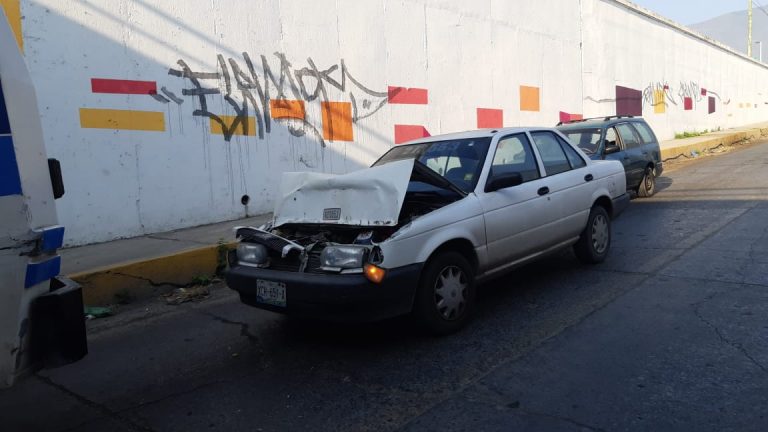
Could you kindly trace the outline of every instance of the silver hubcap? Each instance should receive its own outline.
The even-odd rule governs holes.
[[[645,181],[645,187],[647,191],[652,191],[654,187],[655,179],[655,175],[653,170],[649,170],[646,172]]]
[[[601,214],[594,218],[592,226],[592,245],[595,252],[601,255],[607,249],[609,240],[609,228],[607,219]]]
[[[435,298],[437,309],[445,320],[454,320],[461,316],[466,305],[465,295],[467,287],[466,277],[461,269],[455,266],[448,266],[441,271],[435,283]]]

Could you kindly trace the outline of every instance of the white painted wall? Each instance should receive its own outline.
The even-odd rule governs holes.
[[[763,65],[729,49],[649,12],[638,10],[630,2],[610,0],[582,0],[583,38],[584,110],[585,116],[597,116],[616,113],[615,85],[645,91],[657,85],[667,86],[664,113],[657,113],[651,100],[643,104],[643,115],[661,140],[674,138],[676,133],[734,127],[768,120],[768,69]],[[685,110],[683,98],[687,87],[694,90],[693,110]],[[708,96],[716,97],[716,112],[709,114]],[[702,97],[700,89],[707,89],[707,95]]]
[[[709,116],[706,111],[678,112],[670,107],[665,114],[646,114],[661,138],[668,138],[676,131],[751,123],[765,117],[764,94],[758,84],[766,69],[607,0],[474,1],[444,0],[219,0],[215,2],[184,2],[156,0],[85,0],[74,2],[55,0],[22,0],[23,30],[27,60],[36,85],[49,154],[63,162],[67,194],[57,202],[61,223],[67,227],[67,244],[83,244],[209,223],[271,211],[282,171],[307,170],[342,173],[366,166],[393,145],[395,124],[422,125],[433,134],[476,128],[476,108],[503,109],[504,126],[555,124],[561,111],[591,115],[614,114],[615,102],[594,103],[590,99],[613,99],[616,84],[642,90],[652,82],[691,80],[718,92],[732,103]],[[193,88],[190,80],[168,75],[183,59],[196,72],[223,72],[216,62],[219,54],[247,71],[242,52],[251,58],[263,86],[262,54],[278,79],[281,62],[274,53],[283,53],[294,71],[310,67],[310,59],[321,71],[343,62],[356,82],[379,94],[386,94],[389,85],[428,89],[428,105],[385,104],[380,110],[353,124],[353,141],[329,141],[324,148],[316,137],[323,130],[320,99],[306,102],[306,125],[297,125],[305,137],[294,136],[284,121],[274,121],[265,136],[234,136],[228,143],[222,135],[211,135],[207,118],[192,116],[201,107],[196,97],[182,95],[182,89]],[[164,132],[81,128],[80,108],[161,111],[166,120]],[[155,81],[185,102],[162,103],[147,95],[92,93],[91,78]],[[388,97],[369,95],[348,80],[345,92],[326,84],[328,101],[351,102],[351,92],[362,112],[367,114]],[[520,111],[520,85],[540,88],[540,111]],[[208,110],[216,114],[235,114],[220,94],[206,96]],[[202,80],[203,86],[227,91],[223,80]],[[737,109],[739,102],[759,103],[759,109]],[[241,104],[242,97],[235,87],[231,98]],[[251,197],[248,207],[241,204],[243,194]],[[364,98],[371,100],[370,108],[362,108]],[[340,81],[339,68],[329,75]],[[295,98],[286,84],[285,96]],[[308,88],[316,81],[306,77]]]

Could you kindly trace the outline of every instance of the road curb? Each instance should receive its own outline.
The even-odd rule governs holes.
[[[680,144],[670,148],[661,148],[661,160],[665,161],[678,158],[682,156],[690,156],[692,152],[701,153],[718,147],[737,144],[746,141],[763,137],[768,137],[768,128],[754,128],[745,130],[733,132],[720,132],[700,137],[684,139],[680,140]]]
[[[185,250],[162,256],[128,262],[73,274],[67,276],[82,285],[84,305],[107,305],[160,295],[177,288],[191,285],[197,277],[213,277],[226,261],[226,251],[235,247],[235,243],[226,243]]]

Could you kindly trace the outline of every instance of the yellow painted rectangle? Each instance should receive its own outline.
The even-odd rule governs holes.
[[[123,130],[158,131],[165,131],[165,116],[163,112],[124,110],[102,109],[80,108],[80,122],[82,128],[112,129]]]
[[[540,111],[540,87],[520,86],[520,111],[532,111],[536,112]]]
[[[245,136],[256,136],[256,123],[254,117],[247,117],[247,133],[242,129],[244,128],[241,122],[232,133],[232,135]],[[213,119],[210,119],[210,126],[211,134],[220,135],[224,135],[221,124]],[[225,124],[227,128],[231,128],[238,117],[234,116],[218,116]]]
[[[0,5],[4,10],[11,28],[14,34],[20,49],[23,53],[22,23],[21,19],[20,0],[0,0]]]
[[[656,89],[653,93],[653,97],[654,113],[661,114],[665,113],[666,104],[665,101],[665,91],[660,89]]]

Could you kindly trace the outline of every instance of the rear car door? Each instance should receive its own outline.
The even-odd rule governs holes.
[[[571,145],[557,134],[551,131],[538,131],[531,133],[533,141],[543,163],[551,200],[552,210],[557,215],[557,219],[552,229],[554,235],[553,244],[564,242],[578,235],[584,228],[591,204],[592,183],[594,176],[589,171],[587,163]]]
[[[636,130],[642,142],[641,149],[642,153],[647,164],[653,165],[655,167],[660,161],[660,147],[657,139],[655,135],[648,125],[642,122],[633,122],[632,124]]]
[[[551,210],[547,187],[541,175],[540,168],[526,133],[519,133],[500,138],[497,144],[486,184],[477,187],[477,194],[484,211],[486,230],[489,269],[493,269],[518,260],[540,249],[548,243],[547,237],[551,236],[547,226],[554,221],[554,212]],[[485,193],[484,187],[497,176],[515,172],[520,173],[523,183],[519,185]]]
[[[643,154],[640,137],[630,123],[620,123],[615,126],[624,145],[625,159],[629,162],[625,165],[625,169],[627,176],[627,189],[634,189],[642,180],[646,164],[646,158]]]

